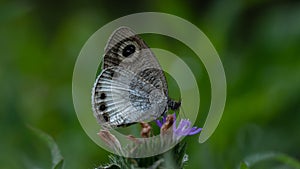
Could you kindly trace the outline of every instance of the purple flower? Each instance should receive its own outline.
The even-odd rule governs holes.
[[[176,115],[175,113],[173,114],[174,120],[173,127],[173,131],[175,135],[180,137],[181,136],[193,135],[198,134],[201,130],[202,132],[202,128],[195,127],[191,127],[191,122],[187,119],[181,119],[181,121],[179,123],[178,127],[176,127]],[[156,124],[161,128],[166,121],[167,117],[165,116],[161,119],[163,120],[156,120]]]
[[[159,120],[159,119],[155,121],[157,125],[161,128],[164,123],[166,122],[166,117],[168,116],[164,115],[166,116],[163,116],[162,120]]]

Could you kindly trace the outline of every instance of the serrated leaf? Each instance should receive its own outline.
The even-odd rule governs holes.
[[[29,127],[37,136],[47,144],[51,152],[52,162],[52,169],[62,169],[63,167],[64,160],[56,143],[52,137],[46,133],[36,128],[29,126]]]

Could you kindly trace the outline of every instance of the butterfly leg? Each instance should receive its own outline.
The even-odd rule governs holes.
[[[142,129],[140,133],[143,138],[149,138],[151,133],[152,128],[151,127],[148,123],[144,122],[139,123],[141,124]]]

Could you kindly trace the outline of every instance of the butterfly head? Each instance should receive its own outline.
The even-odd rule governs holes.
[[[175,101],[171,99],[168,99],[168,106],[170,109],[175,111],[179,109],[181,105],[181,100],[179,101]]]

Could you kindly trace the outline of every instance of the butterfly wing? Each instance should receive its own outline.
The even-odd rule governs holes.
[[[144,121],[151,121],[155,119],[161,115],[161,112],[164,112],[167,104],[167,99],[164,94],[151,83],[149,83],[137,74],[126,69],[118,67],[112,67],[104,69],[98,77],[94,85],[92,96],[93,108],[94,114],[98,120],[101,125],[105,127],[116,127],[129,125],[133,123]]]
[[[145,42],[133,31],[127,27],[120,27],[112,34],[105,48],[105,52],[102,69],[114,66],[118,66],[129,70],[136,73],[140,73],[141,75],[148,76],[148,73],[152,70],[158,71],[160,72],[155,78],[161,82],[161,86],[158,87],[162,89],[166,96],[168,95],[168,91],[167,84],[163,71],[153,52],[149,48]]]
[[[166,80],[163,72],[156,58],[145,42],[130,29],[126,27],[121,27],[112,34],[105,48],[105,53],[102,67],[103,71],[96,80],[93,90],[92,99],[94,113],[100,124],[108,126],[116,127],[138,122],[154,120],[168,111],[168,90]]]

